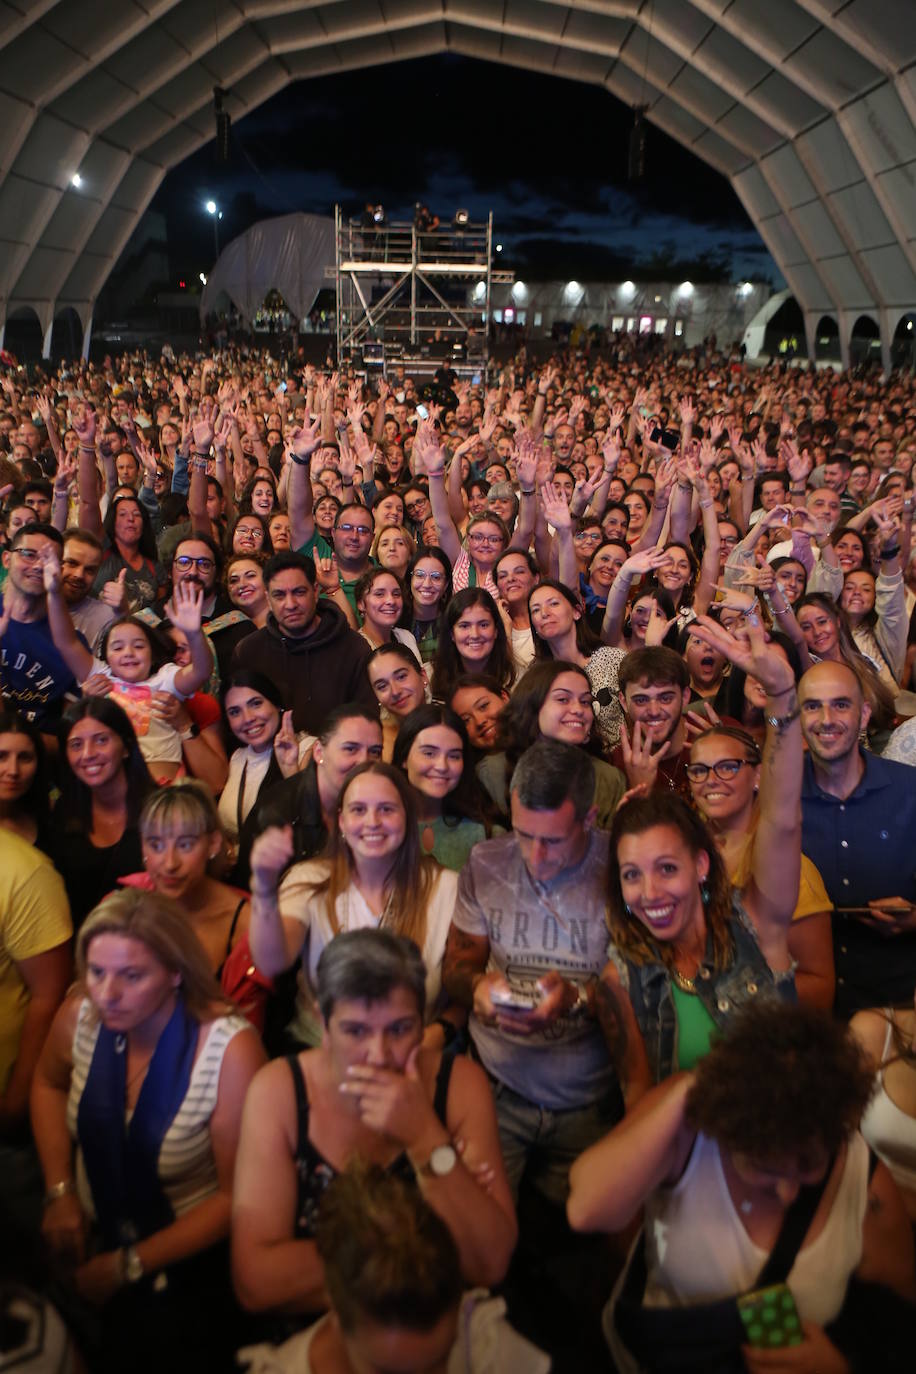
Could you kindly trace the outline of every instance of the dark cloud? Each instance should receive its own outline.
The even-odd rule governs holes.
[[[212,223],[201,208],[209,195],[223,206],[222,244],[259,218],[298,210],[330,214],[336,201],[357,214],[367,199],[382,201],[391,217],[410,217],[414,201],[422,198],[446,218],[460,205],[481,220],[492,209],[505,265],[559,275],[628,275],[670,241],[669,261],[721,261],[726,275],[779,274],[735,193],[723,177],[651,125],[647,131],[646,180],[634,186],[625,181],[631,111],[599,87],[445,54],[419,62],[401,63],[290,86],[234,126],[231,165],[217,168],[212,143],[167,175],[153,204],[168,217],[174,270],[194,276],[212,262]]]

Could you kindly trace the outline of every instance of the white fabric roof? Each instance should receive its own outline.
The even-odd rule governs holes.
[[[916,301],[916,5],[910,0],[508,0],[303,0],[15,0],[0,0],[0,118],[6,130],[0,160],[0,321],[19,306],[33,305],[45,330],[58,310],[72,305],[86,324],[97,294],[165,173],[213,136],[212,86],[227,89],[226,107],[236,121],[289,82],[447,50],[603,85],[627,104],[648,103],[648,118],[729,177],[811,322],[823,311],[838,317],[841,339],[861,311],[875,315],[885,336]],[[84,179],[79,190],[70,185],[74,171]]]
[[[246,321],[251,321],[271,288],[279,291],[293,314],[300,320],[307,316],[324,281],[324,268],[335,265],[334,222],[332,218],[296,213],[260,221],[229,243],[220,255],[201,294],[200,313],[202,319],[215,308],[220,293],[225,292]]]

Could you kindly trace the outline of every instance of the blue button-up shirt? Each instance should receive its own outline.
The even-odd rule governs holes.
[[[863,907],[875,899],[897,897],[916,902],[916,780],[912,768],[863,752],[865,770],[856,789],[844,800],[825,792],[817,783],[811,757],[805,759],[802,792],[802,848],[820,872],[835,908]],[[916,933],[887,934],[840,910],[834,917],[834,949],[837,977],[837,1009],[845,1014],[866,1006],[911,1005],[916,978]]]

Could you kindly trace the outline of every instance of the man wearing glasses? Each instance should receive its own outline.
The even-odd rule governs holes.
[[[41,556],[43,549],[52,543],[61,551],[64,541],[59,531],[47,524],[32,523],[17,530],[2,558],[8,574],[3,590],[3,601],[0,613],[0,678],[4,703],[36,724],[51,740],[51,747],[56,749],[54,731],[65,705],[64,697],[69,693],[78,694],[76,681],[54,644],[49,627]]]
[[[139,614],[150,624],[159,624],[171,618],[171,595],[179,584],[203,589],[202,626],[216,659],[217,670],[210,680],[210,690],[218,693],[220,681],[228,674],[235,646],[254,631],[255,626],[242,611],[233,606],[219,584],[222,571],[222,553],[216,542],[206,534],[198,533],[177,542],[171,565],[171,590],[161,618],[149,608]]]
[[[358,504],[346,504],[338,513],[333,533],[333,542],[340,579],[340,585],[353,611],[356,616],[355,588],[358,581],[373,565],[369,552],[374,533],[373,517],[366,507]]]

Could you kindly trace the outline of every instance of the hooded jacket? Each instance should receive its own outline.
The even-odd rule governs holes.
[[[265,627],[250,634],[235,646],[232,661],[232,669],[245,669],[262,673],[275,684],[293,715],[293,730],[319,734],[330,711],[343,703],[357,702],[375,707],[376,702],[365,668],[371,650],[362,636],[350,629],[342,612],[328,602],[319,600],[317,611],[318,625],[310,635],[295,638],[284,635],[272,613]]]

